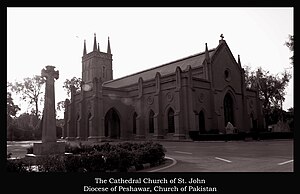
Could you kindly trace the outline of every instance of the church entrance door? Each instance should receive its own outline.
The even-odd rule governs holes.
[[[224,98],[224,117],[225,125],[226,127],[228,122],[229,122],[234,125],[234,115],[233,100],[230,94],[228,93],[227,93]]]

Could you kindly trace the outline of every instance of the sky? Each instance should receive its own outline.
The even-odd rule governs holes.
[[[92,8],[45,8],[41,7],[31,8],[13,8],[7,7],[7,82],[21,81],[25,78],[41,74],[41,70],[48,65],[55,66],[59,73],[59,79],[55,81],[55,87],[56,103],[67,98],[66,92],[62,87],[65,80],[74,77],[81,77],[81,61],[84,40],[86,40],[87,52],[92,52],[94,32],[100,45],[100,51],[106,52],[108,37],[110,38],[111,51],[113,55],[113,78],[118,78],[157,66],[204,51],[206,42],[209,49],[217,47],[221,35],[222,33],[236,60],[238,55],[240,55],[242,67],[250,66],[253,71],[259,66],[273,74],[279,74],[286,69],[293,74],[293,68],[288,59],[293,55],[284,44],[288,40],[288,36],[294,34],[294,11],[292,7],[248,8],[244,7],[230,8]],[[293,75],[286,90],[285,102],[283,104],[283,110],[294,106],[293,94]],[[15,103],[21,107],[20,113],[27,112],[28,105],[13,96]],[[62,113],[58,111],[58,117],[63,118]]]

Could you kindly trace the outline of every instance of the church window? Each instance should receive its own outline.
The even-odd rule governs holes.
[[[88,115],[87,124],[87,137],[91,136],[90,135],[91,130],[92,126],[92,121],[90,120],[92,116],[90,112]]]
[[[154,112],[151,110],[149,114],[149,133],[154,133]]]
[[[231,79],[230,71],[231,70],[227,69],[224,71],[224,77],[226,81],[230,81]]]
[[[168,133],[174,133],[175,131],[175,127],[174,116],[174,112],[172,108],[170,108],[168,112]]]
[[[104,65],[102,68],[102,77],[105,78],[105,75],[106,71],[105,73],[106,70]]]
[[[136,124],[137,114],[138,113],[134,112],[133,117],[133,134],[136,134]]]
[[[256,131],[257,129],[257,121],[254,117],[253,113],[251,113],[250,118],[250,130],[252,131]]]
[[[205,124],[205,119],[204,112],[202,111],[200,111],[198,116],[199,118],[199,130],[201,134],[202,134],[206,133]]]
[[[80,128],[80,120],[79,122],[80,117],[78,114],[76,121],[75,134],[74,136],[77,137],[78,136],[78,132]]]

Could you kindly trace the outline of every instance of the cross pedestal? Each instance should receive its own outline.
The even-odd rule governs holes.
[[[41,143],[34,143],[33,152],[34,155],[39,156],[55,154],[64,154],[65,152],[65,142],[43,142]]]

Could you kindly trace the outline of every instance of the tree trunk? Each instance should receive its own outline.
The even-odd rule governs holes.
[[[35,101],[35,107],[36,111],[35,114],[37,121],[39,119],[38,110],[38,101]]]

